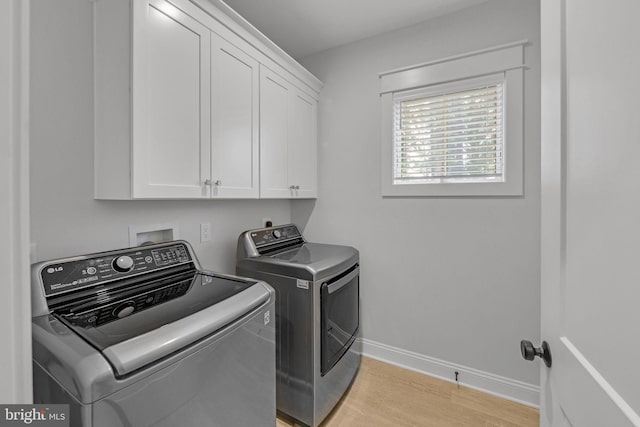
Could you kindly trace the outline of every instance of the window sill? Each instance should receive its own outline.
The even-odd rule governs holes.
[[[510,181],[495,183],[449,183],[427,184],[383,184],[382,193],[382,197],[449,197],[478,196],[523,196],[522,182]]]

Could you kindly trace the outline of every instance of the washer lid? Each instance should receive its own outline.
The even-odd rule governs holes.
[[[355,248],[347,246],[312,243],[305,243],[300,246],[279,252],[269,256],[262,256],[240,260],[239,264],[254,270],[315,281],[330,277],[348,268],[359,261],[359,253]]]
[[[59,319],[106,357],[118,375],[124,375],[177,351],[213,333],[248,313],[268,300],[270,296],[269,290],[261,283],[230,277],[193,272],[150,283],[148,288],[139,290],[133,295],[113,295],[110,300],[103,296],[102,304],[95,304],[91,301],[62,308],[59,312],[54,312]]]

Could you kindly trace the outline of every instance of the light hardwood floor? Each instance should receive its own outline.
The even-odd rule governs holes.
[[[372,359],[363,357],[361,368],[351,388],[320,427],[446,427],[450,426],[489,427],[537,427],[539,423],[539,411],[532,408],[428,376],[407,370]],[[288,427],[297,425],[278,417],[276,427]]]

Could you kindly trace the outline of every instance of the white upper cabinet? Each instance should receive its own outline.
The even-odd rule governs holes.
[[[209,196],[205,182],[209,177],[210,160],[208,154],[210,150],[210,30],[163,0],[134,1],[133,46],[133,154],[133,195],[137,198],[200,198]]]
[[[279,75],[263,66],[260,70],[260,133],[261,137],[260,152],[260,176],[261,182],[260,197],[265,198],[316,198],[316,164],[317,152],[316,133],[317,101],[304,93]]]
[[[110,0],[94,2],[95,90],[95,196],[99,199],[116,199],[281,198],[316,197],[316,132],[317,98],[321,83],[229,8],[224,2],[216,0]]]
[[[295,88],[292,94],[289,127],[289,149],[288,166],[291,182],[294,187],[294,196],[298,198],[317,198],[317,101],[305,93]]]
[[[212,113],[211,118],[212,134],[211,167],[212,196],[227,198],[258,198],[259,192],[259,65],[256,60],[220,37],[212,37],[211,77],[212,97]]]
[[[264,198],[287,198],[292,196],[291,185],[288,168],[289,108],[289,100],[293,89],[290,84],[266,68],[262,67],[260,78],[260,133],[261,137],[260,152],[261,187],[260,195]]]

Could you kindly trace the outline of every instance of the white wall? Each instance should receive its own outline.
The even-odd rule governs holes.
[[[540,122],[540,67],[539,2],[535,0],[493,0],[485,4],[415,26],[326,51],[300,60],[306,67],[325,83],[319,105],[319,197],[317,201],[292,201],[292,220],[305,227],[305,235],[311,240],[353,245],[361,251],[362,332],[365,339],[529,384],[538,384],[538,365],[525,362],[518,351],[520,338],[539,340],[540,310],[539,296]],[[378,73],[383,71],[528,38],[530,44],[526,47],[525,98],[525,197],[498,198],[382,198],[380,194],[380,111]]]
[[[31,146],[31,240],[37,244],[37,259],[42,260],[128,246],[128,226],[173,222],[179,225],[180,237],[192,242],[204,267],[224,272],[235,272],[236,240],[241,231],[261,226],[261,218],[270,217],[276,223],[290,222],[290,203],[285,201],[98,201],[93,199],[93,75],[92,2],[85,0],[34,0],[32,5],[31,82],[32,87]],[[199,231],[201,222],[210,222],[212,226],[212,242],[199,244]]]

